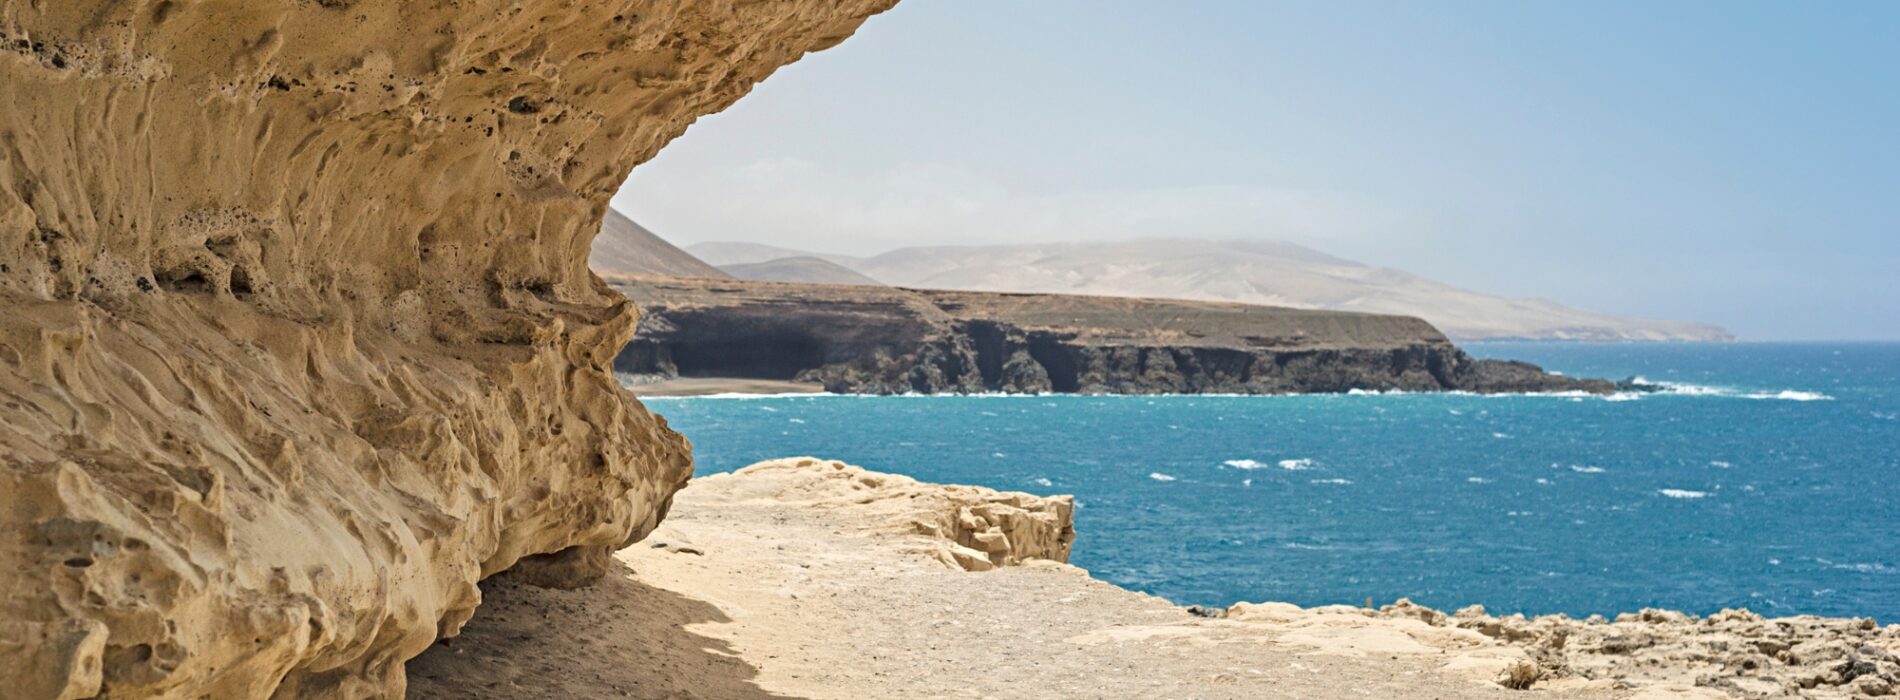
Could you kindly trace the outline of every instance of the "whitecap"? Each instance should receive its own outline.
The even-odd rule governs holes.
[[[1510,439],[1513,437],[1508,434],[1500,432],[1494,432],[1490,435],[1496,439]]]
[[[1250,487],[1253,480],[1250,478],[1242,480],[1242,485],[1246,487]]]
[[[1807,402],[1812,401],[1829,401],[1834,400],[1832,396],[1817,392],[1813,392],[1793,390],[1782,390],[1771,394],[1767,393],[1755,393],[1744,395],[1744,398],[1757,399],[1766,399]]]
[[[1053,486],[1053,482],[1049,479],[1044,477],[1041,477],[1031,480],[1036,484],[1040,486],[1047,487]]]
[[[769,406],[760,406],[759,409],[766,412],[779,412],[779,409]]]
[[[1224,461],[1223,466],[1237,469],[1248,470],[1254,470],[1269,466],[1265,463],[1250,459],[1237,459]]]
[[[1331,479],[1322,479],[1312,480],[1311,483],[1316,484],[1328,484],[1349,485],[1353,483],[1352,481],[1340,478],[1335,478]]]
[[[1600,467],[1583,465],[1570,465],[1570,470],[1577,473],[1590,474],[1597,474],[1604,473],[1606,470]]]
[[[991,456],[994,458],[1005,458],[1008,456],[1004,453],[1000,452],[992,452]]]
[[[1760,400],[1811,401],[1831,401],[1833,397],[1823,393],[1791,389],[1784,389],[1776,391],[1754,391],[1718,386],[1662,381],[1650,381],[1637,376],[1630,383],[1655,389],[1657,393],[1682,396],[1723,397]]]
[[[1467,483],[1480,484],[1485,484],[1492,483],[1492,480],[1481,477],[1473,476],[1466,479]]]
[[[1817,559],[1817,560],[1833,569],[1866,574],[1880,574],[1885,575],[1900,574],[1900,568],[1879,563],[1835,563]]]
[[[1711,495],[1707,492],[1679,489],[1659,489],[1657,493],[1664,496],[1677,499],[1700,499]]]
[[[797,418],[789,418],[788,421],[789,423],[798,424],[804,424],[807,422],[803,419]]]
[[[1733,467],[1733,464],[1727,461],[1715,460],[1708,463],[1709,465],[1718,468],[1727,469]]]
[[[1153,472],[1147,476],[1155,481],[1168,482],[1176,481],[1176,477],[1166,474],[1157,472]]]
[[[1314,460],[1302,458],[1303,459],[1289,459],[1281,460],[1276,464],[1283,469],[1293,471],[1301,471],[1311,469]]]

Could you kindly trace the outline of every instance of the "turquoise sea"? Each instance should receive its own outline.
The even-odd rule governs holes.
[[[1493,612],[1593,614],[1662,606],[1702,614],[1742,606],[1767,614],[1859,615],[1900,622],[1900,344],[1521,344],[1468,344],[1473,355],[1525,359],[1574,376],[1643,377],[1665,391],[1607,397],[1408,394],[1253,397],[1203,396],[1153,397],[1003,396],[879,397],[824,396],[659,398],[647,401],[695,443],[700,473],[726,471],[772,456],[815,455],[932,481],[1076,495],[1078,538],[1072,562],[1109,581],[1189,605],[1278,600],[1304,604],[1387,602],[1402,596],[1444,610],[1480,602]]]

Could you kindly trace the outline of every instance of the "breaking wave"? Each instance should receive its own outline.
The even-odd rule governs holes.
[[[1659,489],[1656,493],[1670,498],[1681,499],[1699,499],[1709,497],[1709,492],[1678,489]]]

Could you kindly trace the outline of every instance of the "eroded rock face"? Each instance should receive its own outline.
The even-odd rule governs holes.
[[[7,697],[371,697],[401,694],[404,661],[463,625],[479,602],[478,579],[511,569],[540,584],[577,585],[598,574],[608,552],[651,531],[691,469],[688,444],[612,382],[608,367],[637,322],[636,308],[586,271],[587,250],[609,197],[629,172],[700,116],[725,107],[780,65],[840,40],[889,2],[523,2],[64,0],[0,3],[0,404],[0,681]]]
[[[1235,604],[1217,616],[1272,631],[1275,642],[1314,647],[1335,653],[1446,656],[1445,670],[1515,688],[1629,690],[1649,691],[1639,697],[1782,699],[1886,697],[1900,681],[1900,625],[1878,626],[1873,619],[1806,617],[1765,618],[1746,610],[1726,610],[1703,618],[1655,608],[1608,618],[1573,619],[1566,616],[1489,615],[1478,605],[1447,614],[1403,599],[1377,610],[1337,605],[1303,609],[1286,603]]]
[[[1269,394],[1367,391],[1584,392],[1609,393],[1617,388],[1608,381],[1558,376],[1527,363],[1471,358],[1429,324],[1413,317],[1180,300],[919,290],[884,287],[616,275],[612,284],[647,309],[636,338],[615,361],[619,372],[650,377],[720,377],[804,381],[834,392],[875,394],[1004,392],[1015,393],[1155,394],[1210,393]]]
[[[1073,497],[998,491],[979,486],[929,484],[901,475],[873,471],[834,460],[796,457],[763,461],[732,472],[707,476],[697,482],[700,488],[715,489],[730,500],[783,506],[792,505],[839,512],[841,522],[876,522],[875,533],[923,536],[910,540],[911,548],[948,566],[971,571],[984,571],[1034,560],[1067,563],[1075,537]]]

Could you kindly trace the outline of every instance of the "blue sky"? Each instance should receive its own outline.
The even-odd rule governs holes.
[[[706,117],[653,161],[637,170],[614,204],[674,241],[751,240],[832,252],[873,253],[904,245],[1114,239],[1166,236],[1289,240],[1367,263],[1400,268],[1487,293],[1540,297],[1603,312],[1719,323],[1747,339],[1900,339],[1900,2],[1599,2],[1122,2],[1062,0],[905,0],[840,46],[785,68],[726,113]]]

